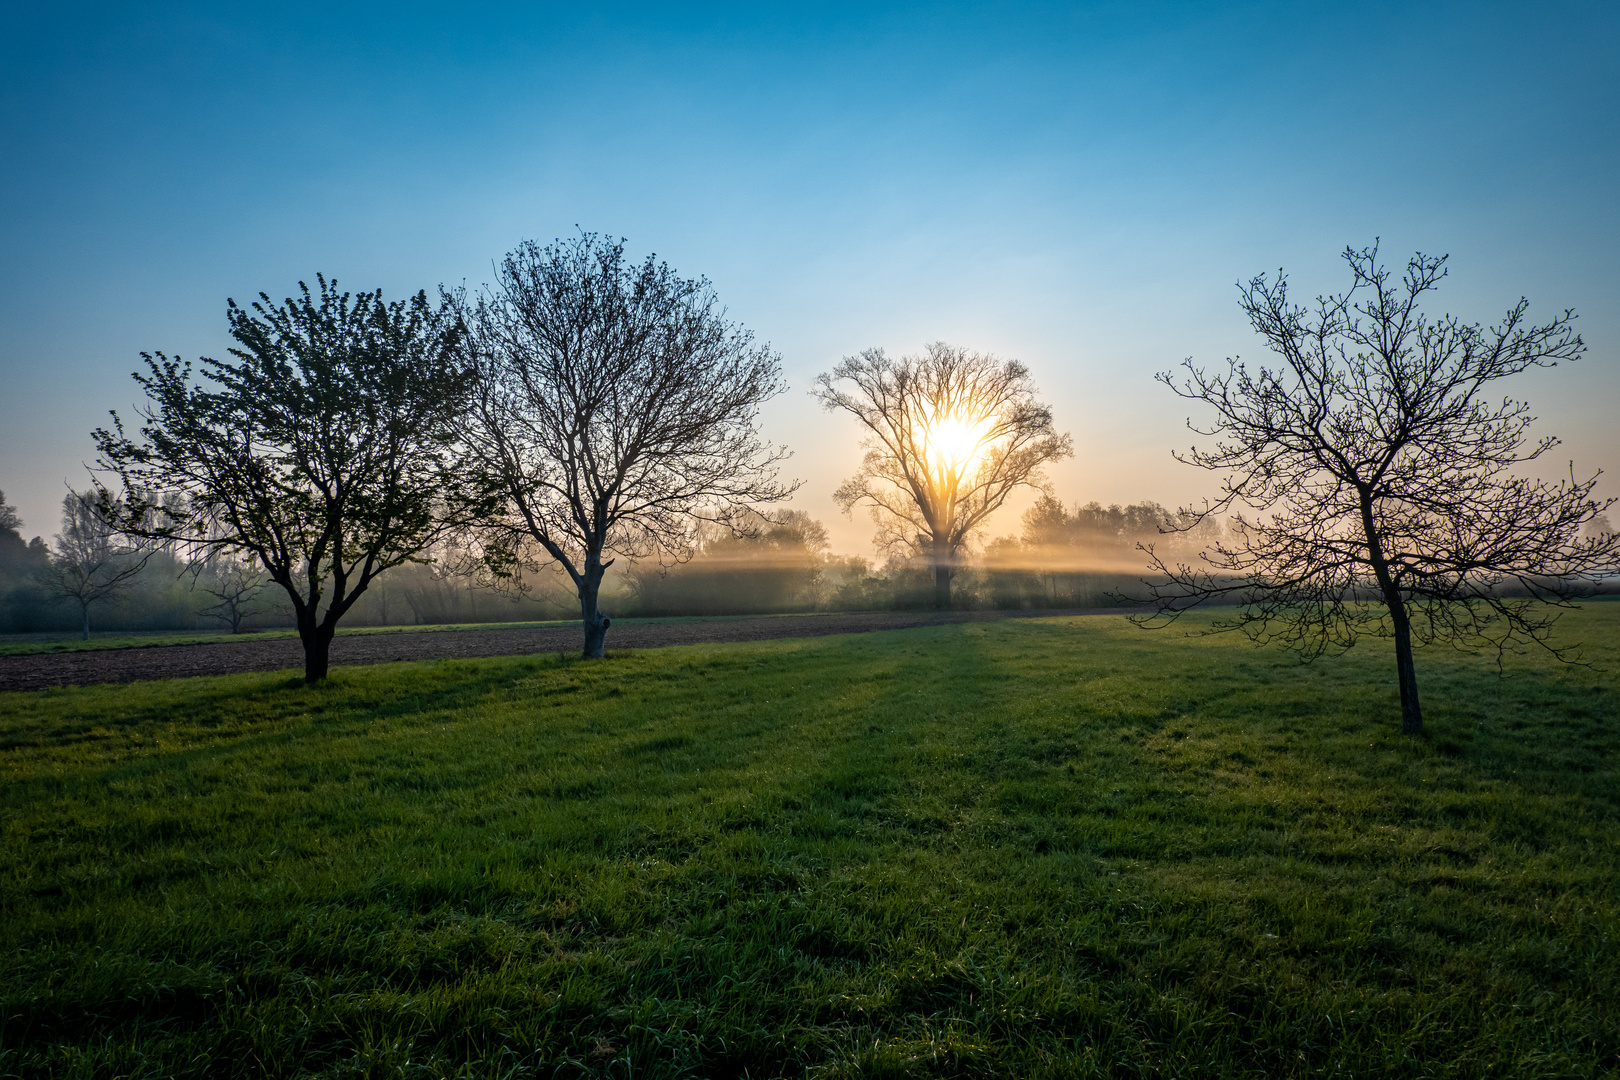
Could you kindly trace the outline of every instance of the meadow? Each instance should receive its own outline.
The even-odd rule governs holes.
[[[1508,664],[1432,648],[1418,653],[1428,735],[1402,738],[1391,651],[1376,642],[1310,665],[1230,638],[1143,631],[1111,616],[951,625],[887,633],[659,649],[587,663],[555,655],[343,668],[314,689],[286,672],[0,695],[0,1076],[613,1076],[1599,1077],[1620,1073],[1620,604],[1592,604],[1563,623],[1598,666],[1564,667],[1535,654]]]

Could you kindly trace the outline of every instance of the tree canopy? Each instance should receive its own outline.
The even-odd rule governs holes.
[[[1493,327],[1425,313],[1421,304],[1445,276],[1445,259],[1415,254],[1398,280],[1379,261],[1376,247],[1344,252],[1352,286],[1303,308],[1290,300],[1286,276],[1253,278],[1242,290],[1243,311],[1281,366],[1252,369],[1237,359],[1213,374],[1186,362],[1184,376],[1159,375],[1173,391],[1214,411],[1213,423],[1194,430],[1216,441],[1177,457],[1221,476],[1221,497],[1188,518],[1193,523],[1229,509],[1238,510],[1224,539],[1193,564],[1157,562],[1156,601],[1163,618],[1210,599],[1238,600],[1243,605],[1217,626],[1293,647],[1308,657],[1351,646],[1364,633],[1395,638],[1404,731],[1419,731],[1422,723],[1412,649],[1415,640],[1502,651],[1539,643],[1565,659],[1572,654],[1548,638],[1558,611],[1620,567],[1620,546],[1613,535],[1586,529],[1610,504],[1592,498],[1596,475],[1547,481],[1525,470],[1558,444],[1556,437],[1530,438],[1531,415],[1525,402],[1496,396],[1498,382],[1532,368],[1576,360],[1585,349],[1568,310],[1542,325],[1530,323],[1523,298]]]
[[[324,679],[336,625],[381,572],[419,558],[437,536],[479,509],[476,490],[455,474],[451,422],[465,407],[468,380],[457,353],[463,329],[452,310],[431,307],[424,292],[404,301],[384,302],[380,292],[339,293],[336,282],[319,277],[316,291],[300,282],[300,295],[277,305],[265,293],[246,309],[229,300],[230,360],[201,359],[202,382],[194,381],[191,364],[161,353],[143,354],[148,370],[134,376],[148,396],[138,435],[131,437],[115,412],[113,428],[95,431],[100,467],[118,474],[124,487],[121,527],[207,551],[246,552],[288,594],[305,651],[307,681]],[[155,526],[144,515],[162,498],[167,516]],[[102,489],[103,507],[112,509],[115,496]]]
[[[1070,437],[1055,430],[1050,409],[1037,399],[1034,384],[1025,365],[937,342],[928,345],[924,354],[893,360],[880,349],[869,349],[842,362],[817,380],[816,398],[830,411],[844,411],[856,417],[866,429],[865,454],[859,471],[839,488],[834,497],[848,513],[857,505],[869,505],[878,529],[878,547],[926,559],[934,572],[936,605],[949,608],[951,576],[972,534],[1022,485],[1040,485],[1042,465],[1073,453]]]
[[[776,479],[786,452],[763,441],[754,426],[760,405],[783,390],[778,354],[728,318],[707,280],[683,278],[652,254],[638,264],[626,259],[623,243],[588,233],[544,246],[528,241],[504,257],[492,286],[479,295],[452,297],[469,329],[464,351],[474,393],[459,430],[484,484],[503,498],[503,509],[480,522],[493,567],[514,574],[533,548],[562,567],[576,587],[582,613],[585,657],[602,657],[610,619],[598,606],[602,575],[616,558],[679,558],[696,519],[735,523],[754,506],[787,498],[795,486]]]

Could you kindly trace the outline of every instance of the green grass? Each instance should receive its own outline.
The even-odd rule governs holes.
[[[1501,681],[1486,661],[1432,650],[1418,656],[1430,736],[1401,738],[1390,654],[1376,644],[1308,667],[1233,640],[1141,631],[1114,617],[956,625],[902,632],[649,651],[589,664],[548,657],[355,667],[312,690],[284,673],[0,695],[0,1075],[103,1076],[1342,1076],[1614,1076],[1620,1069],[1620,678],[1620,605],[1598,605],[1567,620],[1607,669],[1563,668],[1530,657]]]

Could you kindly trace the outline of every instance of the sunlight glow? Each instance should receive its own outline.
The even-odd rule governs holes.
[[[971,422],[956,416],[947,416],[933,421],[921,432],[925,457],[938,476],[969,474],[988,448],[987,436],[993,425],[993,417],[983,417]]]

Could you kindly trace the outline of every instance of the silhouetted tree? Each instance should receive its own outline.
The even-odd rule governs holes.
[[[116,524],[124,509],[120,502],[104,507],[94,493],[71,492],[63,500],[62,532],[56,537],[55,551],[48,565],[42,569],[39,579],[49,597],[75,603],[80,610],[83,640],[88,640],[91,628],[90,612],[93,605],[116,598],[132,587],[157,547],[149,540],[129,537]]]
[[[407,301],[383,302],[380,292],[338,293],[336,283],[318,277],[319,288],[275,306],[265,293],[247,309],[228,303],[232,361],[201,360],[208,386],[193,383],[190,364],[159,354],[144,354],[149,371],[134,375],[149,397],[138,438],[129,438],[115,412],[115,429],[95,431],[102,468],[119,473],[127,492],[154,491],[170,496],[169,521],[156,531],[143,524],[141,500],[128,495],[123,527],[197,548],[249,554],[289,596],[305,653],[305,679],[314,683],[328,674],[330,644],[340,620],[381,572],[419,557],[437,536],[479,508],[473,488],[452,477],[451,420],[465,408],[467,377],[456,357],[461,329],[453,311],[432,308],[422,292]]]
[[[1049,408],[1037,400],[1035,387],[1024,365],[936,342],[928,345],[925,355],[891,360],[878,348],[844,359],[831,373],[819,376],[816,396],[829,411],[843,410],[857,417],[868,431],[862,468],[839,488],[834,497],[848,514],[856,504],[869,504],[878,527],[877,546],[926,559],[933,573],[936,607],[949,608],[951,576],[971,534],[1021,485],[1040,486],[1042,465],[1073,453],[1070,438],[1055,431]]]
[[[584,657],[601,658],[610,621],[598,606],[602,576],[615,557],[646,558],[683,550],[695,515],[727,523],[750,505],[785,499],[794,488],[776,480],[776,467],[787,455],[761,442],[754,425],[759,405],[782,391],[779,356],[727,318],[707,280],[682,278],[652,255],[638,266],[626,261],[622,243],[586,234],[543,247],[527,241],[501,261],[495,285],[473,300],[457,297],[470,330],[466,351],[476,390],[461,433],[487,483],[506,498],[506,511],[483,522],[493,564],[509,570],[521,561],[523,544],[530,541],[564,569],[577,589],[584,629]]]
[[[1244,601],[1238,613],[1217,623],[1262,643],[1277,639],[1309,657],[1350,646],[1364,633],[1394,637],[1405,733],[1422,727],[1413,655],[1413,639],[1504,651],[1532,641],[1567,659],[1570,652],[1547,639],[1557,613],[1620,564],[1620,545],[1614,536],[1581,533],[1609,505],[1590,498],[1596,478],[1550,483],[1513,474],[1558,444],[1552,436],[1527,443],[1532,418],[1524,402],[1491,398],[1497,381],[1528,369],[1574,360],[1584,351],[1569,310],[1545,325],[1530,325],[1522,299],[1492,328],[1422,313],[1419,303],[1445,275],[1444,259],[1414,255],[1398,283],[1378,261],[1376,247],[1343,253],[1353,278],[1348,292],[1319,298],[1310,310],[1289,302],[1286,278],[1254,277],[1242,291],[1243,311],[1283,366],[1252,371],[1239,361],[1213,375],[1186,363],[1187,377],[1158,376],[1179,395],[1214,408],[1213,447],[1176,455],[1185,462],[1223,474],[1222,496],[1191,520],[1234,506],[1250,508],[1197,567],[1155,560],[1161,579],[1153,583],[1160,615],[1171,617],[1199,602],[1226,596]]]
[[[20,531],[22,527],[22,521],[15,506],[5,503],[4,492],[0,490],[0,532],[9,532],[18,534],[20,540]]]

